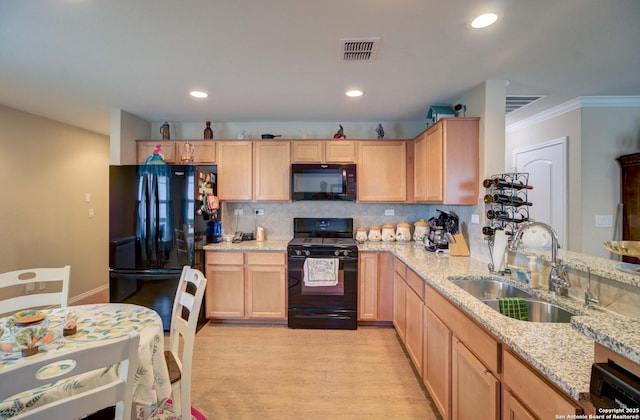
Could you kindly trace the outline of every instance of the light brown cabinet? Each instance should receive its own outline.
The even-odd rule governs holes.
[[[479,189],[479,118],[446,118],[439,121],[419,135],[414,140],[414,201],[419,202],[468,205],[477,204]]]
[[[452,404],[451,415],[453,419],[476,419],[496,420],[500,418],[500,382],[468,349],[463,343],[454,336],[452,348],[452,389],[451,396]]]
[[[500,417],[500,383],[496,378],[499,367],[500,345],[490,334],[476,324],[431,286],[425,284],[425,303],[427,312],[425,318],[425,347],[423,381],[434,397],[436,405],[445,419],[472,418],[494,419]]]
[[[357,179],[358,189],[357,193],[359,202],[405,202],[407,198],[407,147],[405,141],[358,141],[357,146],[357,160],[358,170]]]
[[[503,373],[502,377],[504,386],[503,393],[509,392],[512,394],[506,397],[514,400],[527,411],[531,411],[539,419],[553,418],[560,413],[566,415],[583,413],[583,409],[560,391],[546,381],[525,362],[521,360],[507,349],[502,351],[503,367]],[[511,407],[507,407],[507,412],[513,410],[518,411],[518,408],[510,408],[516,405],[512,402]]]
[[[358,321],[373,321],[377,323],[388,323],[392,321],[393,271],[393,262],[391,254],[387,252],[373,252],[361,251],[359,254],[359,264],[358,275],[359,279],[358,304]]]
[[[286,319],[286,257],[284,252],[240,252],[206,251],[206,276],[208,280],[205,302],[206,316],[211,319],[267,319],[282,320]]]
[[[502,395],[502,418],[510,420],[536,420],[537,418],[525,407],[513,395],[509,390],[503,390]]]
[[[252,145],[251,141],[216,141],[216,150],[218,179],[217,190],[219,199],[223,201],[248,201],[252,200],[252,170],[253,166]]]
[[[152,155],[157,144],[161,145],[162,150],[166,163],[175,164],[181,163],[181,156],[183,152],[185,143],[190,143],[194,148],[194,160],[186,163],[195,164],[210,164],[215,163],[216,159],[215,150],[216,146],[215,141],[209,140],[136,140],[136,162],[140,164],[144,163],[148,156]]]
[[[414,272],[410,269],[399,259],[395,257],[394,262],[394,283],[393,288],[394,292],[393,323],[417,371],[422,375],[423,348],[424,290],[424,281]]]
[[[452,334],[448,327],[427,307],[424,312],[424,325],[425,331],[423,337],[424,342],[423,381],[437,408],[444,419],[449,419],[451,415],[451,344]]]
[[[291,147],[292,163],[350,163],[355,162],[356,156],[356,142],[349,140],[291,140]]]
[[[256,201],[290,201],[290,141],[263,141],[254,142],[253,149],[253,156],[255,164],[253,184],[253,199]]]
[[[406,288],[407,288],[405,280],[406,274],[406,266],[403,262],[396,258],[394,261],[393,284],[393,317],[392,321],[398,335],[403,342],[405,341],[406,321]]]

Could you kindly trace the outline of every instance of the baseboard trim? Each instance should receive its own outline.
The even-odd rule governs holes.
[[[95,294],[97,294],[109,289],[109,284],[104,285],[97,288],[93,289],[69,299],[69,304],[72,304],[78,301],[84,300],[85,299]]]

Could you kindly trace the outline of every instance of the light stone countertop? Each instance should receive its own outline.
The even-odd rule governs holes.
[[[526,285],[511,278],[490,273],[486,263],[469,257],[438,256],[415,242],[402,243],[392,242],[366,242],[358,246],[360,251],[390,251],[423,278],[427,283],[440,292],[483,326],[556,385],[576,400],[588,400],[590,375],[594,356],[594,340],[640,364],[640,338],[639,334],[640,320],[627,318],[598,310],[585,310],[581,302],[571,298],[556,296],[545,290],[537,289],[531,290]],[[525,322],[505,317],[449,281],[452,278],[495,278],[527,290],[534,296],[555,304],[578,314],[572,318],[571,323],[543,323]],[[240,251],[286,251],[287,241],[267,241],[262,242],[250,241],[235,243],[225,242],[203,246],[205,250]]]

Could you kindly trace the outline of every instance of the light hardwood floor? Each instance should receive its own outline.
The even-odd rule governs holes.
[[[281,325],[234,325],[209,323],[201,328],[196,336],[192,377],[192,405],[210,419],[328,419],[441,419],[421,380],[417,376],[392,327],[359,327],[356,331],[290,329]],[[75,304],[106,302],[105,296],[95,295]]]

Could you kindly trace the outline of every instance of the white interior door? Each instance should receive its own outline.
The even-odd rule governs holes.
[[[566,192],[567,180],[567,137],[558,139],[534,146],[514,150],[514,162],[517,172],[529,173],[529,185],[533,185],[533,189],[528,191],[528,198],[532,205],[530,209],[530,217],[537,221],[545,223],[553,227],[557,234],[561,248],[567,248],[567,196]]]

